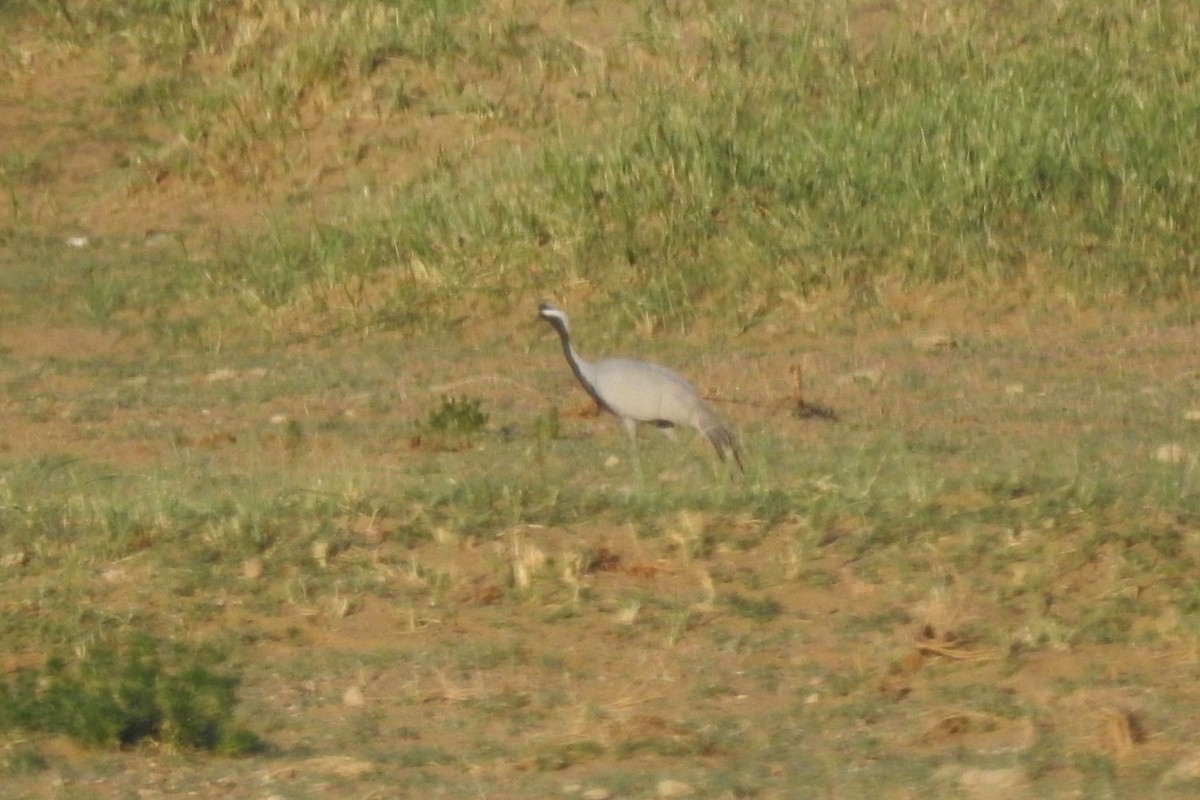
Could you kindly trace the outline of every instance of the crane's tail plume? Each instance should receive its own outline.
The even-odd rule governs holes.
[[[723,460],[731,455],[740,472],[744,474],[744,469],[739,445],[736,438],[719,417],[709,408],[705,407],[702,411],[700,429],[708,439]]]

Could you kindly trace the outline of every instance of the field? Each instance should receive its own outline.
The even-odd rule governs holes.
[[[0,9],[0,690],[0,793],[9,798],[763,798],[1193,798],[1200,789],[1200,184],[1200,17],[1189,3],[862,2],[555,0],[320,3],[314,0],[15,0]],[[640,433],[636,468],[622,427],[588,401],[535,308],[544,297],[567,309],[582,354],[642,357],[682,371],[739,432],[746,475],[719,461],[699,436]]]

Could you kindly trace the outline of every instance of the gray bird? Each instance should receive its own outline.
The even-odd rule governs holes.
[[[539,316],[550,324],[559,335],[565,357],[574,374],[585,390],[598,405],[621,420],[636,451],[636,426],[640,421],[668,431],[678,425],[688,425],[706,436],[722,459],[731,454],[739,470],[744,472],[737,442],[722,420],[685,378],[671,370],[656,364],[636,360],[616,358],[591,363],[581,359],[571,343],[568,318],[562,310],[547,301],[539,305]]]

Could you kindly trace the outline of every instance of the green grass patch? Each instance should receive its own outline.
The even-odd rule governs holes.
[[[482,179],[467,180],[449,163],[429,172],[384,218],[278,239],[229,277],[280,303],[310,282],[336,284],[386,268],[401,280],[374,314],[393,323],[443,310],[454,293],[470,292],[471,302],[499,301],[529,267],[562,283],[584,279],[600,284],[622,321],[686,319],[717,297],[744,296],[749,300],[832,287],[867,287],[884,274],[918,284],[965,280],[987,290],[1017,282],[1058,285],[1098,296],[1113,291],[1141,297],[1185,297],[1197,282],[1196,229],[1190,222],[1199,152],[1187,123],[1199,59],[1196,20],[1169,5],[1150,15],[1129,7],[1099,13],[1085,3],[1069,3],[992,31],[978,20],[893,41],[864,55],[848,57],[841,24],[768,5],[744,14],[718,14],[690,65],[707,92],[655,78],[630,101],[602,137],[571,137],[501,160]],[[254,264],[287,264],[257,279]],[[730,306],[721,312],[736,318],[755,309]],[[733,47],[736,41],[756,41],[753,49]]]
[[[37,733],[64,734],[87,746],[128,747],[150,740],[171,747],[210,751],[226,755],[245,755],[262,749],[263,743],[255,734],[233,722],[238,677],[220,666],[224,658],[218,653],[176,646],[141,635],[119,640],[108,638],[70,652],[60,652],[49,657],[41,670],[28,670],[0,684],[0,730],[17,729]]]
[[[465,436],[477,433],[487,425],[488,416],[482,409],[482,399],[475,397],[446,397],[439,406],[430,412],[427,422],[428,429],[436,433]]]
[[[739,616],[759,622],[770,622],[779,616],[783,609],[779,602],[771,598],[749,598],[736,593],[731,593],[724,599],[730,609]]]
[[[246,161],[261,141],[276,141],[282,162],[312,103],[362,87],[374,106],[417,103],[417,118],[453,113],[536,134],[539,142],[479,164],[443,149],[427,160],[384,212],[316,220],[280,213],[265,234],[229,239],[218,256],[180,265],[184,272],[204,275],[203,287],[258,314],[298,303],[327,328],[451,330],[482,309],[510,310],[514,291],[586,281],[596,288],[617,328],[688,321],[702,309],[737,327],[755,323],[787,297],[835,288],[874,303],[874,285],[885,278],[920,286],[953,280],[983,293],[1014,285],[1063,288],[1099,299],[1113,292],[1149,299],[1190,297],[1200,272],[1195,214],[1200,154],[1190,123],[1200,78],[1200,24],[1182,3],[1105,7],[1073,1],[996,21],[974,10],[860,48],[840,15],[779,4],[717,3],[708,22],[684,37],[672,10],[658,7],[617,27],[616,41],[679,66],[679,70],[643,69],[613,55],[604,91],[566,80],[588,62],[568,58],[561,88],[584,99],[594,125],[576,124],[563,102],[516,83],[500,94],[490,84],[514,64],[552,74],[564,50],[578,49],[580,41],[521,16],[467,0],[408,5],[353,3],[338,13],[319,3],[265,3],[241,15],[212,2],[177,0],[168,3],[26,4],[69,40],[87,46],[118,36],[155,67],[113,100],[125,109],[171,119],[186,146],[129,162],[201,175]],[[215,337],[198,317],[162,312],[192,296],[107,269],[83,277],[85,313],[103,322],[128,313],[159,313],[165,335]],[[2,172],[16,186],[39,172],[35,156],[12,156]],[[193,71],[198,62],[225,64],[219,79]],[[550,104],[546,114],[521,115],[522,103]]]

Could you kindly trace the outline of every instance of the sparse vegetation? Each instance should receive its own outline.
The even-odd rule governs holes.
[[[1186,3],[1058,4],[691,2],[661,4],[148,0],[112,3],[26,0],[0,5],[0,103],[7,145],[0,162],[0,384],[0,775],[15,798],[67,792],[114,799],[134,793],[358,797],[407,791],[432,796],[656,796],[666,784],[697,797],[972,795],[985,786],[1007,795],[1192,797],[1200,624],[1196,319],[1198,161],[1192,99],[1200,88],[1200,19]],[[662,448],[654,431],[640,433],[641,480],[632,476],[624,432],[577,391],[532,313],[547,295],[588,306],[586,339],[598,349],[677,364],[737,425],[747,452],[747,478],[729,482],[703,446]],[[822,415],[795,414],[801,389]]]

